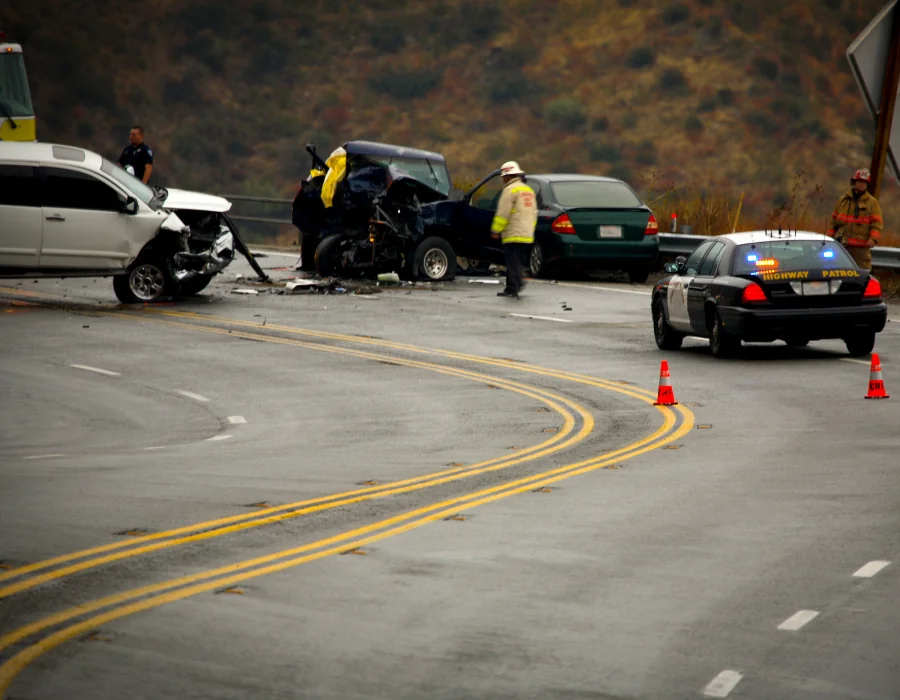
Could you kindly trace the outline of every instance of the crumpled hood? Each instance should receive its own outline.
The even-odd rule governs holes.
[[[191,210],[224,213],[230,210],[232,206],[231,202],[221,197],[172,188],[167,190],[168,194],[163,203],[163,208],[171,210]]]
[[[393,197],[417,197],[420,204],[444,200],[448,197],[428,183],[424,182],[415,176],[391,164],[388,168],[388,194]]]

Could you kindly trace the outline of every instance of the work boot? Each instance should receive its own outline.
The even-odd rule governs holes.
[[[496,293],[498,297],[507,297],[518,298],[518,293],[514,291],[506,290]]]

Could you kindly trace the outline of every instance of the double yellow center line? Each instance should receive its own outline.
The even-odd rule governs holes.
[[[44,572],[0,589],[0,597],[105,563],[317,511],[379,497],[403,493],[507,467],[563,450],[585,439],[595,427],[593,417],[579,405],[557,394],[497,377],[416,360],[269,335],[274,332],[330,341],[368,345],[504,368],[606,389],[652,405],[653,393],[585,375],[470,354],[438,350],[356,336],[267,324],[265,334],[227,329],[206,323],[261,330],[259,323],[181,312],[150,309],[148,314],[109,312],[114,316],[140,319],[201,331],[337,353],[429,370],[498,386],[538,400],[564,417],[564,427],[552,438],[508,456],[465,467],[454,468],[411,479],[211,521],[65,555],[0,574],[0,582],[36,572]],[[657,407],[663,415],[663,425],[651,435],[628,446],[609,453],[414,510],[302,546],[101,598],[51,615],[0,637],[0,652],[48,630],[58,629],[23,649],[0,667],[0,698],[5,694],[13,680],[33,661],[58,646],[97,627],[132,614],[371,544],[457,513],[462,508],[472,508],[608,466],[659,448],[686,435],[693,427],[693,413],[681,406],[673,408]],[[580,417],[581,428],[572,436]],[[75,561],[62,569],[52,568]]]

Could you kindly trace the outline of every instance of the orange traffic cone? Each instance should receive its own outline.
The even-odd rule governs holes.
[[[653,405],[677,405],[671,383],[669,370],[667,360],[661,360],[660,375],[657,400]]]
[[[868,392],[865,398],[870,399],[886,399],[890,397],[886,392],[882,374],[882,369],[879,357],[877,353],[873,353],[871,362],[870,379],[868,385]]]

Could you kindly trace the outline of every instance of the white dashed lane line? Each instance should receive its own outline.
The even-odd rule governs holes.
[[[565,319],[550,317],[532,315],[526,314],[511,313],[507,315],[512,317],[528,319],[541,320],[555,322],[571,323],[573,321],[569,319]]]
[[[242,416],[229,416],[228,420],[230,424],[246,424],[246,419]]]
[[[717,676],[704,688],[703,695],[707,697],[720,698],[726,698],[734,689],[743,677],[741,673],[733,670],[724,670]]]
[[[779,625],[777,629],[787,631],[796,631],[800,629],[817,617],[821,613],[811,610],[800,610]]]
[[[228,434],[224,434],[226,435],[218,435],[207,439],[207,441],[219,441],[226,440],[232,437],[232,435]]]
[[[618,287],[599,286],[583,284],[558,282],[558,286],[562,287],[579,288],[591,290],[613,292],[644,296],[651,296],[653,292],[618,288]]]
[[[209,399],[201,395],[191,392],[183,390],[175,390],[181,395],[194,400],[201,402],[208,402]]]
[[[885,568],[890,565],[891,561],[876,560],[867,563],[855,572],[854,572],[853,576],[859,578],[872,578]]]
[[[92,372],[109,376],[121,376],[120,373],[99,368],[78,364],[71,364],[70,367]]]
[[[23,459],[32,460],[44,459],[57,458],[64,457],[64,454],[47,454],[43,455],[28,456]]]
[[[866,366],[871,366],[871,361],[867,360],[860,360],[849,358],[839,358],[840,360],[845,362],[858,364]]]

